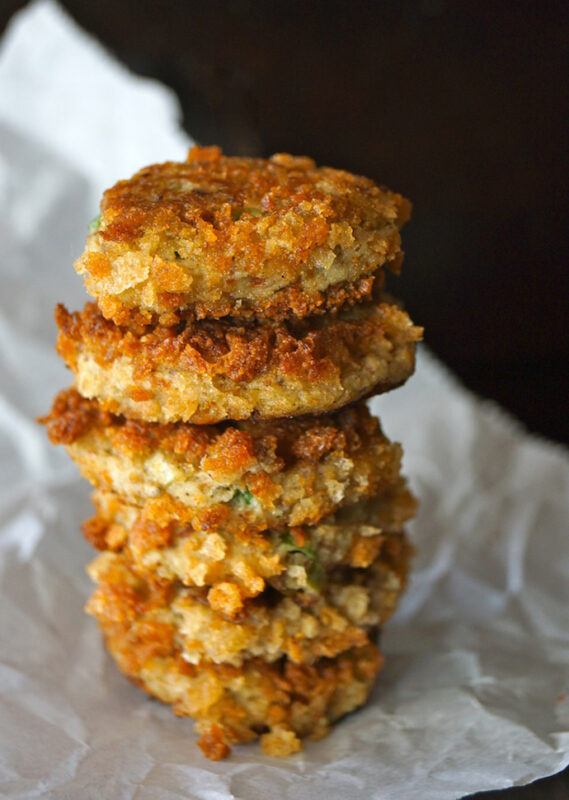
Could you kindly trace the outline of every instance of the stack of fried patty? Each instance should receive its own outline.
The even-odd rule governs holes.
[[[195,720],[203,752],[213,760],[227,756],[231,744],[260,737],[265,753],[284,756],[300,749],[300,738],[325,736],[332,721],[364,703],[382,661],[374,642],[380,627],[393,612],[406,581],[410,549],[402,529],[416,507],[400,471],[401,447],[388,441],[363,398],[400,386],[413,371],[415,344],[421,333],[403,310],[383,294],[383,269],[398,270],[402,259],[399,230],[409,215],[408,201],[362,177],[316,165],[309,159],[277,154],[268,160],[224,157],[217,148],[193,148],[186,162],[152,165],[107,191],[78,268],[96,302],[73,314],[58,306],[58,351],[75,376],[75,386],[59,394],[46,421],[51,441],[63,444],[93,486],[96,515],[82,526],[86,537],[101,552],[88,569],[97,586],[87,608],[98,620],[111,654],[134,683]]]

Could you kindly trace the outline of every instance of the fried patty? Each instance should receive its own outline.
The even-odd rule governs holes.
[[[401,196],[376,185],[372,180],[335,169],[317,166],[311,159],[278,154],[267,160],[223,156],[218,148],[192,148],[186,162],[157,164],[142,169],[130,179],[121,181],[103,194],[99,227],[88,237],[86,250],[74,265],[106,317],[122,325],[139,325],[158,321],[169,326],[191,315],[196,318],[249,317],[280,319],[339,308],[369,298],[375,281],[381,283],[383,264],[397,271],[401,261],[400,228],[410,215],[410,203]]]
[[[87,539],[100,550],[127,551],[140,571],[164,581],[178,581],[188,586],[207,587],[206,600],[213,609],[232,619],[242,613],[246,599],[260,594],[268,583],[279,591],[305,603],[315,600],[326,584],[328,575],[338,566],[365,568],[371,565],[385,548],[389,549],[391,539],[400,537],[403,524],[413,516],[417,505],[403,480],[397,488],[376,497],[345,508],[316,525],[260,532],[246,528],[238,533],[229,533],[224,525],[197,531],[154,515],[152,501],[141,510],[110,492],[95,492],[93,499],[98,513],[82,527]]]
[[[401,448],[385,437],[376,418],[371,415],[363,402],[328,416],[266,421],[252,420],[201,427],[188,423],[145,423],[104,412],[97,401],[85,399],[73,388],[57,395],[50,413],[43,419],[53,444],[64,444],[83,474],[95,487],[120,494],[139,507],[152,499],[152,517],[159,525],[177,520],[198,529],[224,528],[238,531],[244,527],[262,529],[315,523],[342,506],[351,504],[395,486],[399,479]]]
[[[385,302],[362,304],[346,311],[293,322],[238,323],[234,321],[205,321],[174,327],[154,326],[141,335],[123,329],[103,317],[95,304],[87,304],[82,312],[71,314],[61,305],[56,308],[56,320],[60,329],[57,350],[75,375],[79,392],[86,397],[96,397],[105,409],[133,418],[159,422],[184,421],[207,425],[227,419],[240,420],[255,415],[264,419],[330,412],[371,393],[386,391],[402,384],[414,371],[415,342],[421,338],[421,329],[413,325],[407,314],[396,306]]]
[[[260,659],[249,660],[240,667],[204,662],[197,666],[186,661],[176,640],[176,631],[169,621],[145,621],[132,617],[113,620],[107,617],[99,620],[108,650],[126,675],[141,688],[173,707],[174,714],[195,718],[195,727],[201,738],[198,744],[209,759],[218,760],[230,754],[230,745],[260,739],[264,752],[271,756],[287,756],[301,749],[300,738],[320,739],[329,732],[330,723],[365,703],[383,659],[372,643],[350,650],[332,659],[323,658],[310,665],[298,665],[285,658],[267,665]]]
[[[90,564],[89,573],[98,586],[86,609],[103,622],[135,620],[141,624],[167,623],[174,631],[174,639],[184,659],[193,664],[209,661],[240,666],[250,658],[260,658],[269,663],[286,656],[296,663],[313,663],[320,657],[334,657],[347,649],[368,644],[370,635],[391,616],[404,589],[411,550],[404,535],[387,537],[378,557],[368,569],[340,567],[331,571],[320,593],[299,593],[293,598],[270,588],[245,604],[236,619],[213,610],[207,602],[207,591],[168,582],[156,582],[146,573],[139,570],[127,551],[102,553]]]

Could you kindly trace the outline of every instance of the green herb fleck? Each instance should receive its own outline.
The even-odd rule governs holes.
[[[101,214],[99,214],[90,221],[88,227],[90,233],[94,233],[95,232],[99,229],[101,222]]]
[[[248,214],[256,218],[264,217],[264,213],[261,209],[250,207],[246,207],[238,211],[237,209],[232,211],[232,218],[236,221],[240,219],[244,214]]]
[[[318,562],[314,562],[309,568],[307,572],[308,582],[312,589],[319,592],[324,588],[326,578],[324,569]]]
[[[181,259],[182,257],[178,251],[176,250],[175,249],[174,254],[176,259]]]
[[[287,549],[289,553],[300,553],[314,562],[317,557],[317,552],[314,548],[298,545],[290,533],[282,534],[281,542]]]
[[[243,501],[246,505],[250,505],[250,504],[254,498],[254,496],[247,487],[244,491],[240,490],[241,489],[236,489],[234,495],[232,499],[238,501]]]

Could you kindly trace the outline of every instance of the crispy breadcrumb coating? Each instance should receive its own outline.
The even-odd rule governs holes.
[[[330,723],[365,703],[382,663],[381,655],[372,644],[349,650],[334,658],[321,658],[311,665],[299,665],[285,658],[269,664],[258,658],[247,661],[241,667],[204,662],[196,666],[185,661],[175,641],[175,629],[168,623],[157,621],[150,623],[131,618],[116,620],[106,619],[98,620],[109,651],[121,669],[136,685],[173,707],[174,714],[196,719],[195,730],[202,736],[198,743],[207,759],[218,760],[229,756],[233,744],[253,741],[259,737],[265,755],[284,757],[301,750],[301,738],[320,739],[330,732]]]
[[[251,420],[207,426],[184,423],[147,423],[104,412],[97,401],[85,399],[73,388],[59,393],[49,414],[42,419],[54,444],[64,444],[83,474],[95,487],[121,495],[137,506],[152,500],[152,518],[159,526],[177,520],[198,529],[229,529],[282,527],[313,524],[341,507],[396,486],[399,479],[401,448],[384,437],[378,421],[362,402],[331,415],[267,421]]]
[[[326,573],[320,593],[298,591],[293,597],[269,588],[256,598],[243,602],[229,585],[220,584],[219,611],[214,610],[207,600],[208,590],[157,580],[139,569],[127,551],[102,553],[90,565],[89,574],[98,585],[86,609],[103,622],[133,620],[140,624],[166,623],[174,630],[174,640],[184,659],[193,664],[209,661],[240,666],[249,659],[259,657],[270,663],[286,656],[296,663],[314,663],[319,657],[333,657],[345,650],[367,644],[371,634],[391,616],[405,587],[411,551],[404,534],[385,536],[379,555],[368,569],[337,567]],[[233,602],[240,607],[233,614]]]
[[[82,312],[71,314],[61,305],[56,308],[56,320],[59,327],[58,351],[75,375],[79,392],[86,397],[96,397],[105,409],[137,419],[164,422],[183,420],[205,425],[226,419],[243,420],[254,414],[262,418],[328,413],[371,393],[385,391],[402,384],[413,372],[415,345],[422,333],[402,310],[386,302],[362,304],[339,314],[328,314],[295,322],[238,323],[233,321],[204,321],[176,328],[154,327],[140,335],[124,330],[104,318],[94,304],[87,304]]]
[[[190,315],[196,318],[245,317],[280,319],[332,310],[369,298],[375,283],[381,285],[383,264],[398,272],[402,258],[399,230],[410,214],[410,203],[403,197],[377,185],[369,179],[332,168],[317,167],[311,159],[278,153],[267,160],[224,156],[217,147],[191,149],[187,162],[150,165],[104,192],[99,225],[88,237],[86,251],[74,266],[84,277],[87,291],[96,298],[104,316],[122,325],[158,322],[171,326]]]
[[[183,585],[207,588],[206,600],[211,607],[233,618],[243,610],[245,600],[260,594],[268,584],[293,597],[301,592],[303,602],[317,598],[325,584],[329,571],[339,566],[366,568],[372,564],[387,545],[388,537],[399,536],[403,525],[415,512],[416,502],[402,480],[396,489],[346,508],[314,525],[259,532],[249,528],[229,532],[224,524],[197,531],[155,514],[152,500],[142,510],[110,492],[96,492],[93,497],[98,514],[82,526],[86,537],[98,550],[128,551],[138,570],[163,581],[180,581]]]
[[[401,386],[413,372],[416,343],[423,334],[399,305],[382,293],[385,267],[398,273],[403,259],[399,230],[410,215],[410,202],[367,179],[282,153],[266,159],[226,157],[213,147],[192,149],[186,162],[151,165],[105,192],[85,250],[75,265],[96,302],[73,314],[57,306],[58,351],[74,374],[76,386],[59,394],[44,422],[52,443],[63,444],[94,487],[95,516],[82,526],[87,540],[101,551],[87,570],[97,586],[86,608],[98,621],[110,652],[128,678],[184,715],[194,717],[204,755],[215,760],[226,757],[232,744],[259,738],[266,754],[283,757],[301,749],[301,738],[326,736],[331,722],[365,702],[382,660],[372,641],[394,611],[405,587],[412,550],[402,528],[417,506],[400,471],[402,448],[388,440],[365,406],[365,397]]]

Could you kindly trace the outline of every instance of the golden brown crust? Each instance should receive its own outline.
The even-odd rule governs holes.
[[[150,579],[207,588],[206,600],[211,607],[231,618],[243,610],[246,599],[259,595],[269,583],[281,592],[305,603],[317,597],[324,587],[329,573],[337,567],[344,566],[361,569],[369,567],[390,544],[391,537],[401,538],[402,525],[414,515],[417,504],[402,480],[397,488],[370,500],[355,504],[313,526],[299,526],[282,531],[270,530],[260,533],[253,527],[230,531],[226,524],[204,530],[196,530],[154,514],[155,503],[149,502],[142,511],[110,492],[97,492],[92,496],[98,513],[82,527],[86,538],[99,550],[128,551],[136,567]]]
[[[331,415],[266,421],[256,419],[205,427],[184,423],[143,423],[103,411],[97,401],[84,399],[74,388],[58,394],[51,411],[44,419],[52,443],[64,443],[83,473],[96,487],[120,494],[139,506],[146,504],[145,514],[164,527],[174,520],[198,529],[213,530],[221,526],[233,531],[314,524],[337,509],[397,486],[402,449],[384,436],[378,422],[361,403]]]
[[[129,619],[120,621],[101,620],[100,625],[109,651],[123,672],[137,685],[164,702],[172,705],[175,714],[196,719],[196,730],[201,736],[198,744],[207,758],[218,760],[230,754],[230,745],[252,741],[260,737],[264,753],[273,756],[285,756],[300,750],[299,738],[319,739],[329,733],[330,723],[364,703],[372,687],[382,662],[380,654],[372,644],[350,650],[332,659],[323,658],[311,665],[297,665],[286,659],[267,665],[260,659],[252,659],[240,667],[207,663],[196,666],[187,663],[174,643],[172,631],[159,624],[141,626],[135,621]]]
[[[161,580],[137,566],[128,551],[102,553],[90,564],[89,573],[98,585],[86,609],[103,623],[129,620],[142,626],[160,624],[173,631],[174,640],[187,662],[195,664],[211,661],[239,666],[251,658],[261,657],[269,664],[285,655],[297,664],[314,663],[319,657],[334,657],[350,647],[365,645],[374,631],[391,616],[405,587],[411,550],[403,534],[386,537],[378,557],[367,569],[336,567],[327,572],[322,588],[317,592],[297,592],[292,598],[270,587],[258,597],[246,600],[235,610],[231,605],[232,594],[225,584],[221,585],[226,594],[216,611],[207,601],[207,590]]]
[[[82,527],[87,540],[102,551],[87,570],[98,586],[86,607],[98,620],[111,653],[132,681],[195,720],[203,753],[214,761],[228,756],[231,744],[260,737],[264,751],[276,757],[299,751],[302,737],[324,736],[333,720],[364,703],[382,659],[371,641],[394,610],[405,587],[412,550],[401,527],[415,512],[415,502],[400,474],[401,447],[388,441],[360,398],[400,386],[413,371],[415,346],[422,333],[399,307],[382,295],[385,266],[397,273],[403,260],[399,230],[410,214],[409,202],[367,179],[280,153],[267,160],[225,157],[214,147],[191,149],[187,162],[152,165],[106,191],[101,203],[101,220],[75,267],[98,302],[73,315],[57,306],[58,351],[75,375],[77,388],[61,392],[45,419],[51,441],[63,444],[95,487],[96,515]]]
[[[97,400],[83,397],[73,386],[56,394],[50,413],[38,420],[45,425],[52,444],[72,444],[91,433],[101,430],[112,439],[120,439],[117,448],[133,457],[147,456],[155,450],[193,460],[207,458],[207,471],[216,472],[221,468],[232,474],[252,459],[254,453],[263,454],[269,449],[274,450],[279,469],[300,459],[317,464],[332,450],[339,451],[349,457],[366,444],[366,439],[379,436],[386,442],[377,419],[371,415],[365,404],[355,404],[331,415],[320,415],[270,420],[254,419],[214,425],[197,425],[185,422],[159,423],[132,419],[104,410]]]
[[[105,316],[124,326],[158,321],[169,326],[190,314],[198,318],[231,316],[282,319],[295,315],[299,317],[356,303],[370,296],[374,280],[382,284],[381,266],[386,264],[398,271],[401,259],[399,229],[410,215],[410,204],[402,197],[376,185],[371,180],[339,170],[316,167],[311,159],[279,154],[267,160],[223,156],[217,148],[193,149],[186,162],[151,165],[106,191],[101,204],[101,225],[88,239],[86,252],[76,263],[76,269],[84,275],[87,289],[97,300]]]
[[[105,319],[94,304],[87,304],[83,311],[70,314],[62,305],[56,308],[56,320],[60,330],[57,350],[75,374],[81,395],[98,398],[105,408],[134,418],[165,422],[179,419],[205,425],[225,419],[244,419],[254,414],[266,418],[329,412],[355,401],[373,389],[385,391],[403,383],[413,371],[415,344],[421,337],[421,329],[413,326],[407,314],[395,306],[385,303],[360,305],[348,311],[292,322],[255,324],[226,321],[204,321],[178,329],[157,326],[140,335],[122,329]]]

